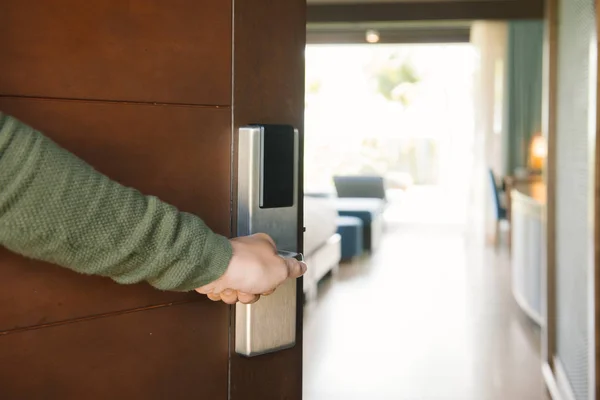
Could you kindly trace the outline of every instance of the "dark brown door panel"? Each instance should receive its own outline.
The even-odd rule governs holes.
[[[112,103],[0,98],[0,109],[21,119],[39,129],[113,179],[165,200],[185,211],[201,216],[214,230],[225,235],[230,235],[230,149],[231,143],[230,110],[213,108],[172,106],[130,105]],[[133,286],[120,286],[107,279],[79,275],[70,271],[17,257],[5,251],[0,251],[0,331],[165,303],[196,298],[191,294],[161,292],[144,284]]]
[[[195,303],[140,312],[0,336],[0,398],[7,400],[28,399],[103,399],[227,399],[228,329],[228,307],[204,300]]]
[[[0,95],[12,95],[59,98],[116,100],[125,101],[219,105],[229,105],[231,101],[231,84],[232,8],[230,0],[99,0],[91,1],[69,0],[4,0],[2,4],[2,23],[0,27],[0,48],[3,52],[0,67]]]
[[[304,91],[304,51],[306,38],[305,23],[306,2],[302,0],[272,1],[257,0],[245,0],[236,2],[235,17],[234,126],[238,127],[252,122],[290,124],[299,129],[302,155]],[[231,358],[231,400],[269,399],[278,400],[284,399],[297,400],[302,399],[302,336],[303,286],[299,280],[298,287],[296,346],[291,349],[250,359],[233,354]],[[300,156],[299,197],[299,212],[298,221],[303,221],[302,156]],[[299,231],[298,237],[301,242],[304,235]],[[300,241],[297,249],[303,249]]]
[[[230,232],[230,193],[231,113],[228,108],[218,108],[105,103],[99,102],[82,102],[0,98],[0,109],[31,125],[88,162],[100,171],[123,184],[135,187],[146,194],[155,195],[185,211],[199,214],[214,229],[225,234]]]
[[[60,323],[110,313],[153,306],[173,302],[192,301],[197,300],[199,295],[193,293],[185,294],[161,292],[152,288],[148,284],[128,285],[119,285],[107,278],[94,277],[81,275],[61,267],[23,258],[0,248],[0,336],[7,331],[25,329],[43,325]]]

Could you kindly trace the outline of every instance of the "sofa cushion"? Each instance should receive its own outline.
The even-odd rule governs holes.
[[[341,254],[341,258],[344,260],[348,260],[361,255],[363,251],[363,236],[364,232],[363,225],[363,221],[358,217],[340,216],[337,221],[338,223],[338,232],[341,236],[342,245]]]
[[[383,200],[371,198],[340,198],[336,200],[336,207],[340,216],[359,217],[363,222],[363,246],[365,250],[372,251],[376,249],[383,232],[383,215],[385,208],[385,203]]]
[[[339,215],[344,216],[355,216],[361,218],[365,224],[369,224],[385,211],[385,201],[373,198],[339,198],[334,201]]]

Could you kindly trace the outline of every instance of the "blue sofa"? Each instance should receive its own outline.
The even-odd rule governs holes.
[[[383,216],[387,203],[384,178],[379,176],[357,176],[335,176],[334,181],[337,194],[329,193],[305,193],[306,196],[318,198],[328,198],[333,200],[339,216],[353,217],[361,219],[362,224],[362,244],[363,250],[371,252],[377,249],[384,230],[384,220]],[[338,233],[342,230],[338,223]],[[342,240],[342,248],[344,248],[343,238]],[[348,242],[346,246],[352,246]]]
[[[381,199],[371,198],[338,198],[335,200],[337,211],[340,216],[356,217],[362,220],[363,238],[363,249],[371,252],[377,249],[384,230],[384,220],[383,216],[385,208],[385,203]]]
[[[334,182],[338,198],[336,200],[338,212],[341,216],[347,216],[361,218],[363,225],[363,246],[365,250],[372,251],[376,249],[379,243],[384,227],[383,216],[387,203],[385,185],[385,179],[381,176],[347,175],[345,176],[334,176]]]

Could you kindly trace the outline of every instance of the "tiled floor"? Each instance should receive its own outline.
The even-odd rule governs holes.
[[[508,257],[468,240],[459,225],[411,224],[395,224],[388,226],[381,248],[371,257],[342,267],[338,276],[328,279],[321,285],[319,299],[306,308],[304,346],[304,400],[378,400],[382,399],[421,400],[547,400],[541,375],[539,331],[520,311],[511,297]]]

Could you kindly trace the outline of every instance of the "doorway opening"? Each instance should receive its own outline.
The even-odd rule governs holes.
[[[386,44],[308,45],[306,51],[305,155],[305,251],[311,271],[305,276],[304,363],[304,399],[476,399],[486,398],[545,399],[540,367],[539,334],[514,303],[511,294],[509,251],[499,250],[474,237],[479,230],[471,224],[486,212],[481,199],[486,199],[480,179],[482,150],[476,134],[476,77],[480,63],[479,52],[469,43],[450,44]],[[339,241],[339,265],[333,262],[332,242]]]

